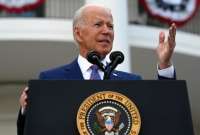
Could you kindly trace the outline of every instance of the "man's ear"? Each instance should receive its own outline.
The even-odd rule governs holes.
[[[76,39],[78,42],[82,42],[82,34],[79,27],[75,27],[74,30],[74,35]]]

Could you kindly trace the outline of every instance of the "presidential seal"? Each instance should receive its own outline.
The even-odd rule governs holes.
[[[138,109],[134,103],[127,97],[123,94],[111,91],[103,91],[94,94],[90,96],[83,102],[79,108],[77,115],[77,125],[80,135],[138,135],[140,130],[141,122],[141,118]]]

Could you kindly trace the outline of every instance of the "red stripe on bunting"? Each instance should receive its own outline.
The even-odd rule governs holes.
[[[31,4],[27,4],[20,7],[8,7],[7,5],[1,4],[0,5],[0,9],[5,11],[9,13],[21,13],[26,11],[30,11],[35,9],[42,5],[43,3],[44,5],[45,0],[37,0],[35,3]]]

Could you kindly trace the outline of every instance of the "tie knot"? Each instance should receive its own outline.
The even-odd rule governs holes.
[[[92,70],[93,71],[98,71],[99,67],[97,65],[93,65],[90,67]]]

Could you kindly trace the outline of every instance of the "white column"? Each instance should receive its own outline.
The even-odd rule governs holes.
[[[120,65],[119,65],[117,69],[123,71],[131,72],[130,63],[130,49],[127,40],[128,36],[127,38],[128,33],[127,35],[128,17],[127,0],[85,0],[86,2],[86,4],[99,4],[104,5],[109,8],[110,8],[114,19],[114,26],[115,36],[114,40],[113,49],[112,51],[118,50],[123,52],[125,56],[125,58],[124,62]]]

